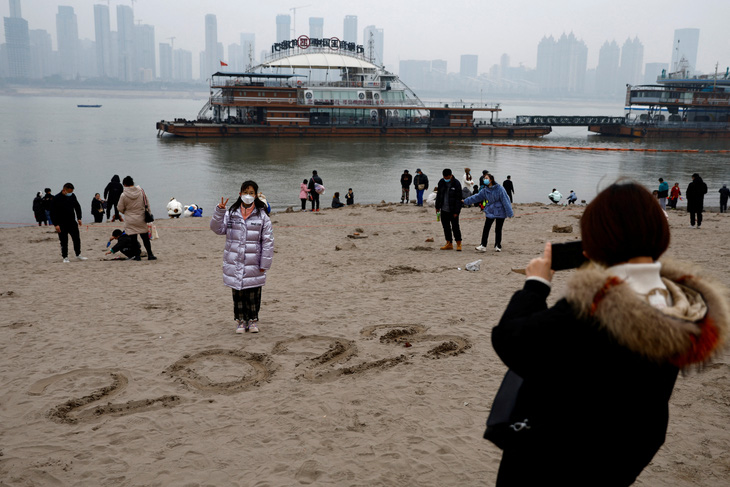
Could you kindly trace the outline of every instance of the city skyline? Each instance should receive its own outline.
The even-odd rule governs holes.
[[[644,46],[644,63],[670,63],[675,29],[698,28],[700,33],[696,70],[710,73],[718,61],[722,70],[729,62],[723,22],[730,14],[730,4],[699,0],[688,9],[686,3],[649,1],[639,4],[622,0],[614,2],[608,11],[573,0],[556,1],[547,6],[522,0],[505,5],[488,2],[481,4],[457,0],[446,5],[426,0],[420,2],[404,1],[398,3],[373,0],[366,12],[352,4],[325,0],[292,11],[288,2],[274,1],[252,8],[243,8],[240,1],[218,0],[201,5],[187,0],[139,0],[134,3],[134,23],[152,25],[155,30],[155,49],[175,36],[175,49],[191,50],[194,60],[205,48],[205,14],[217,16],[218,42],[224,46],[239,43],[241,33],[250,32],[256,34],[257,58],[276,41],[276,15],[290,15],[299,35],[309,35],[309,18],[322,18],[324,37],[343,37],[343,21],[348,14],[358,16],[358,44],[364,44],[362,27],[373,25],[384,32],[383,62],[389,68],[397,71],[399,60],[442,59],[447,61],[450,72],[457,72],[462,53],[478,55],[480,72],[485,72],[505,54],[510,57],[512,65],[536,68],[538,45],[542,38],[573,34],[587,45],[587,68],[596,68],[601,45],[615,40],[620,47],[628,39],[640,38]],[[94,40],[94,5],[107,2],[83,0],[58,1],[22,0],[22,15],[32,31],[42,29],[50,32],[54,50],[58,50],[56,19],[59,6],[73,6],[80,39]],[[118,5],[133,6],[130,1],[112,2],[112,30],[117,24],[116,13]],[[9,1],[0,2],[0,15],[9,17]]]

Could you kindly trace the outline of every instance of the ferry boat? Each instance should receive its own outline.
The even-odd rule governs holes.
[[[522,126],[499,121],[500,105],[465,103],[425,103],[396,76],[373,62],[371,56],[366,58],[363,46],[337,39],[310,39],[305,35],[296,39],[275,44],[267,61],[244,72],[216,72],[211,78],[209,98],[195,120],[178,119],[157,122],[158,136],[168,134],[185,137],[487,137],[538,137],[552,132],[550,126]],[[489,119],[475,117],[475,113],[488,113]]]
[[[683,60],[678,71],[669,74],[663,73],[657,80],[657,85],[628,86],[626,97],[626,115],[624,123],[612,125],[598,124],[589,126],[589,131],[605,135],[635,137],[667,138],[690,137],[717,138],[730,138],[730,68],[722,75],[710,75],[690,76],[687,63]]]

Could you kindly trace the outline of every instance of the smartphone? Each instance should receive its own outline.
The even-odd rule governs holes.
[[[556,271],[577,268],[579,267],[587,260],[583,254],[582,241],[570,241],[572,242],[560,243],[556,243],[552,244],[552,262],[551,269]]]

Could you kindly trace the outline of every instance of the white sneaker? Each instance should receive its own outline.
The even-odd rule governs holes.
[[[76,258],[77,260],[84,261],[88,260],[88,258],[81,255],[77,255]]]
[[[252,333],[258,333],[259,331],[258,327],[256,326],[255,322],[252,322],[249,327],[248,331],[249,331]]]
[[[495,246],[494,248],[496,252],[501,252],[501,246]]]
[[[246,333],[244,332],[248,331],[248,326],[246,321],[242,320],[237,322],[238,324],[236,331],[237,334]]]
[[[480,245],[476,247],[475,246],[475,250],[481,252],[485,252],[487,251],[487,247]]]
[[[67,258],[69,257],[65,257],[64,259],[63,257],[63,263],[68,263],[71,261]]]

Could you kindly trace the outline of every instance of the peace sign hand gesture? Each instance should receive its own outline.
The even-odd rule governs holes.
[[[225,209],[227,204],[229,200],[229,198],[225,199],[225,202],[222,196],[221,198],[221,203],[217,205],[218,208]]]

